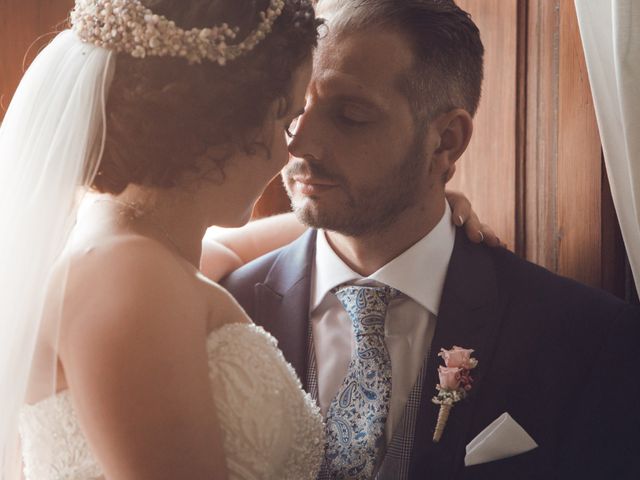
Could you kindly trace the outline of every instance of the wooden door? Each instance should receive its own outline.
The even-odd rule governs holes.
[[[458,4],[470,13],[479,27],[486,50],[483,98],[475,120],[474,138],[460,163],[460,174],[450,184],[468,195],[482,219],[494,227],[499,236],[520,255],[553,271],[633,300],[634,292],[607,180],[588,77],[573,0],[458,0]]]
[[[74,0],[0,0],[0,120],[4,117],[4,113],[25,70],[42,47],[54,37],[56,33],[66,28],[68,15],[74,4]]]

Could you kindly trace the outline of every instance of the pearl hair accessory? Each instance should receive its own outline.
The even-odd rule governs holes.
[[[228,41],[236,38],[239,28],[230,26],[225,23],[210,28],[185,30],[180,28],[172,21],[163,16],[155,14],[138,0],[76,0],[75,7],[71,14],[72,30],[85,42],[118,52],[125,52],[136,58],[143,58],[150,56],[181,57],[187,59],[190,64],[200,63],[204,60],[214,61],[223,66],[227,62],[249,52],[270,33],[273,25],[282,12],[285,0],[271,0],[268,9],[260,14],[261,20],[257,27],[241,43],[228,45]]]

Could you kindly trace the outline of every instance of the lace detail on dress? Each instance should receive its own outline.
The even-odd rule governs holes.
[[[90,452],[88,444],[81,430],[71,403],[69,392],[65,390],[34,405],[26,405],[22,408],[20,418],[20,431],[24,463],[24,473],[27,480],[92,480],[101,478],[103,474],[101,469]]]
[[[284,479],[300,480],[316,478],[323,455],[324,443],[322,419],[317,406],[310,396],[304,393],[294,371],[277,348],[276,339],[255,324],[227,324],[211,333],[207,340],[210,379],[217,412],[221,427],[230,480]],[[31,406],[27,405],[21,410],[20,427],[26,480],[91,480],[101,478],[104,474],[91,452],[79,424],[67,390]]]
[[[261,327],[251,324],[235,324],[227,327],[219,335],[211,336],[208,342],[210,379],[212,383],[219,421],[223,427],[225,452],[234,452],[226,457],[231,478],[252,479],[289,479],[294,480],[315,479],[323,456],[324,442],[322,420],[317,406],[311,397],[303,392],[300,382],[294,371],[277,348],[276,340]]]

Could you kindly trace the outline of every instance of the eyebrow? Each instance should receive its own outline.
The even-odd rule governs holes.
[[[350,94],[338,94],[330,96],[330,101],[335,102],[351,103],[356,104],[369,109],[380,110],[384,108],[374,101],[367,98],[363,96],[359,96]]]
[[[357,90],[357,86],[336,76],[332,75],[321,79],[317,82],[320,87],[319,90],[323,92],[332,101],[341,101],[359,104],[365,107],[380,110],[385,110],[385,103],[382,97],[378,98],[373,95],[365,95],[353,92]]]

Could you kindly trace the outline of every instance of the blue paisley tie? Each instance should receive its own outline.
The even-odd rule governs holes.
[[[352,322],[355,341],[355,345],[346,376],[328,410],[326,421],[327,445],[324,466],[332,479],[368,479],[372,478],[378,452],[384,439],[383,435],[388,414],[391,394],[391,361],[384,342],[384,323],[388,305],[400,292],[390,287],[340,286],[332,291],[344,306]]]

